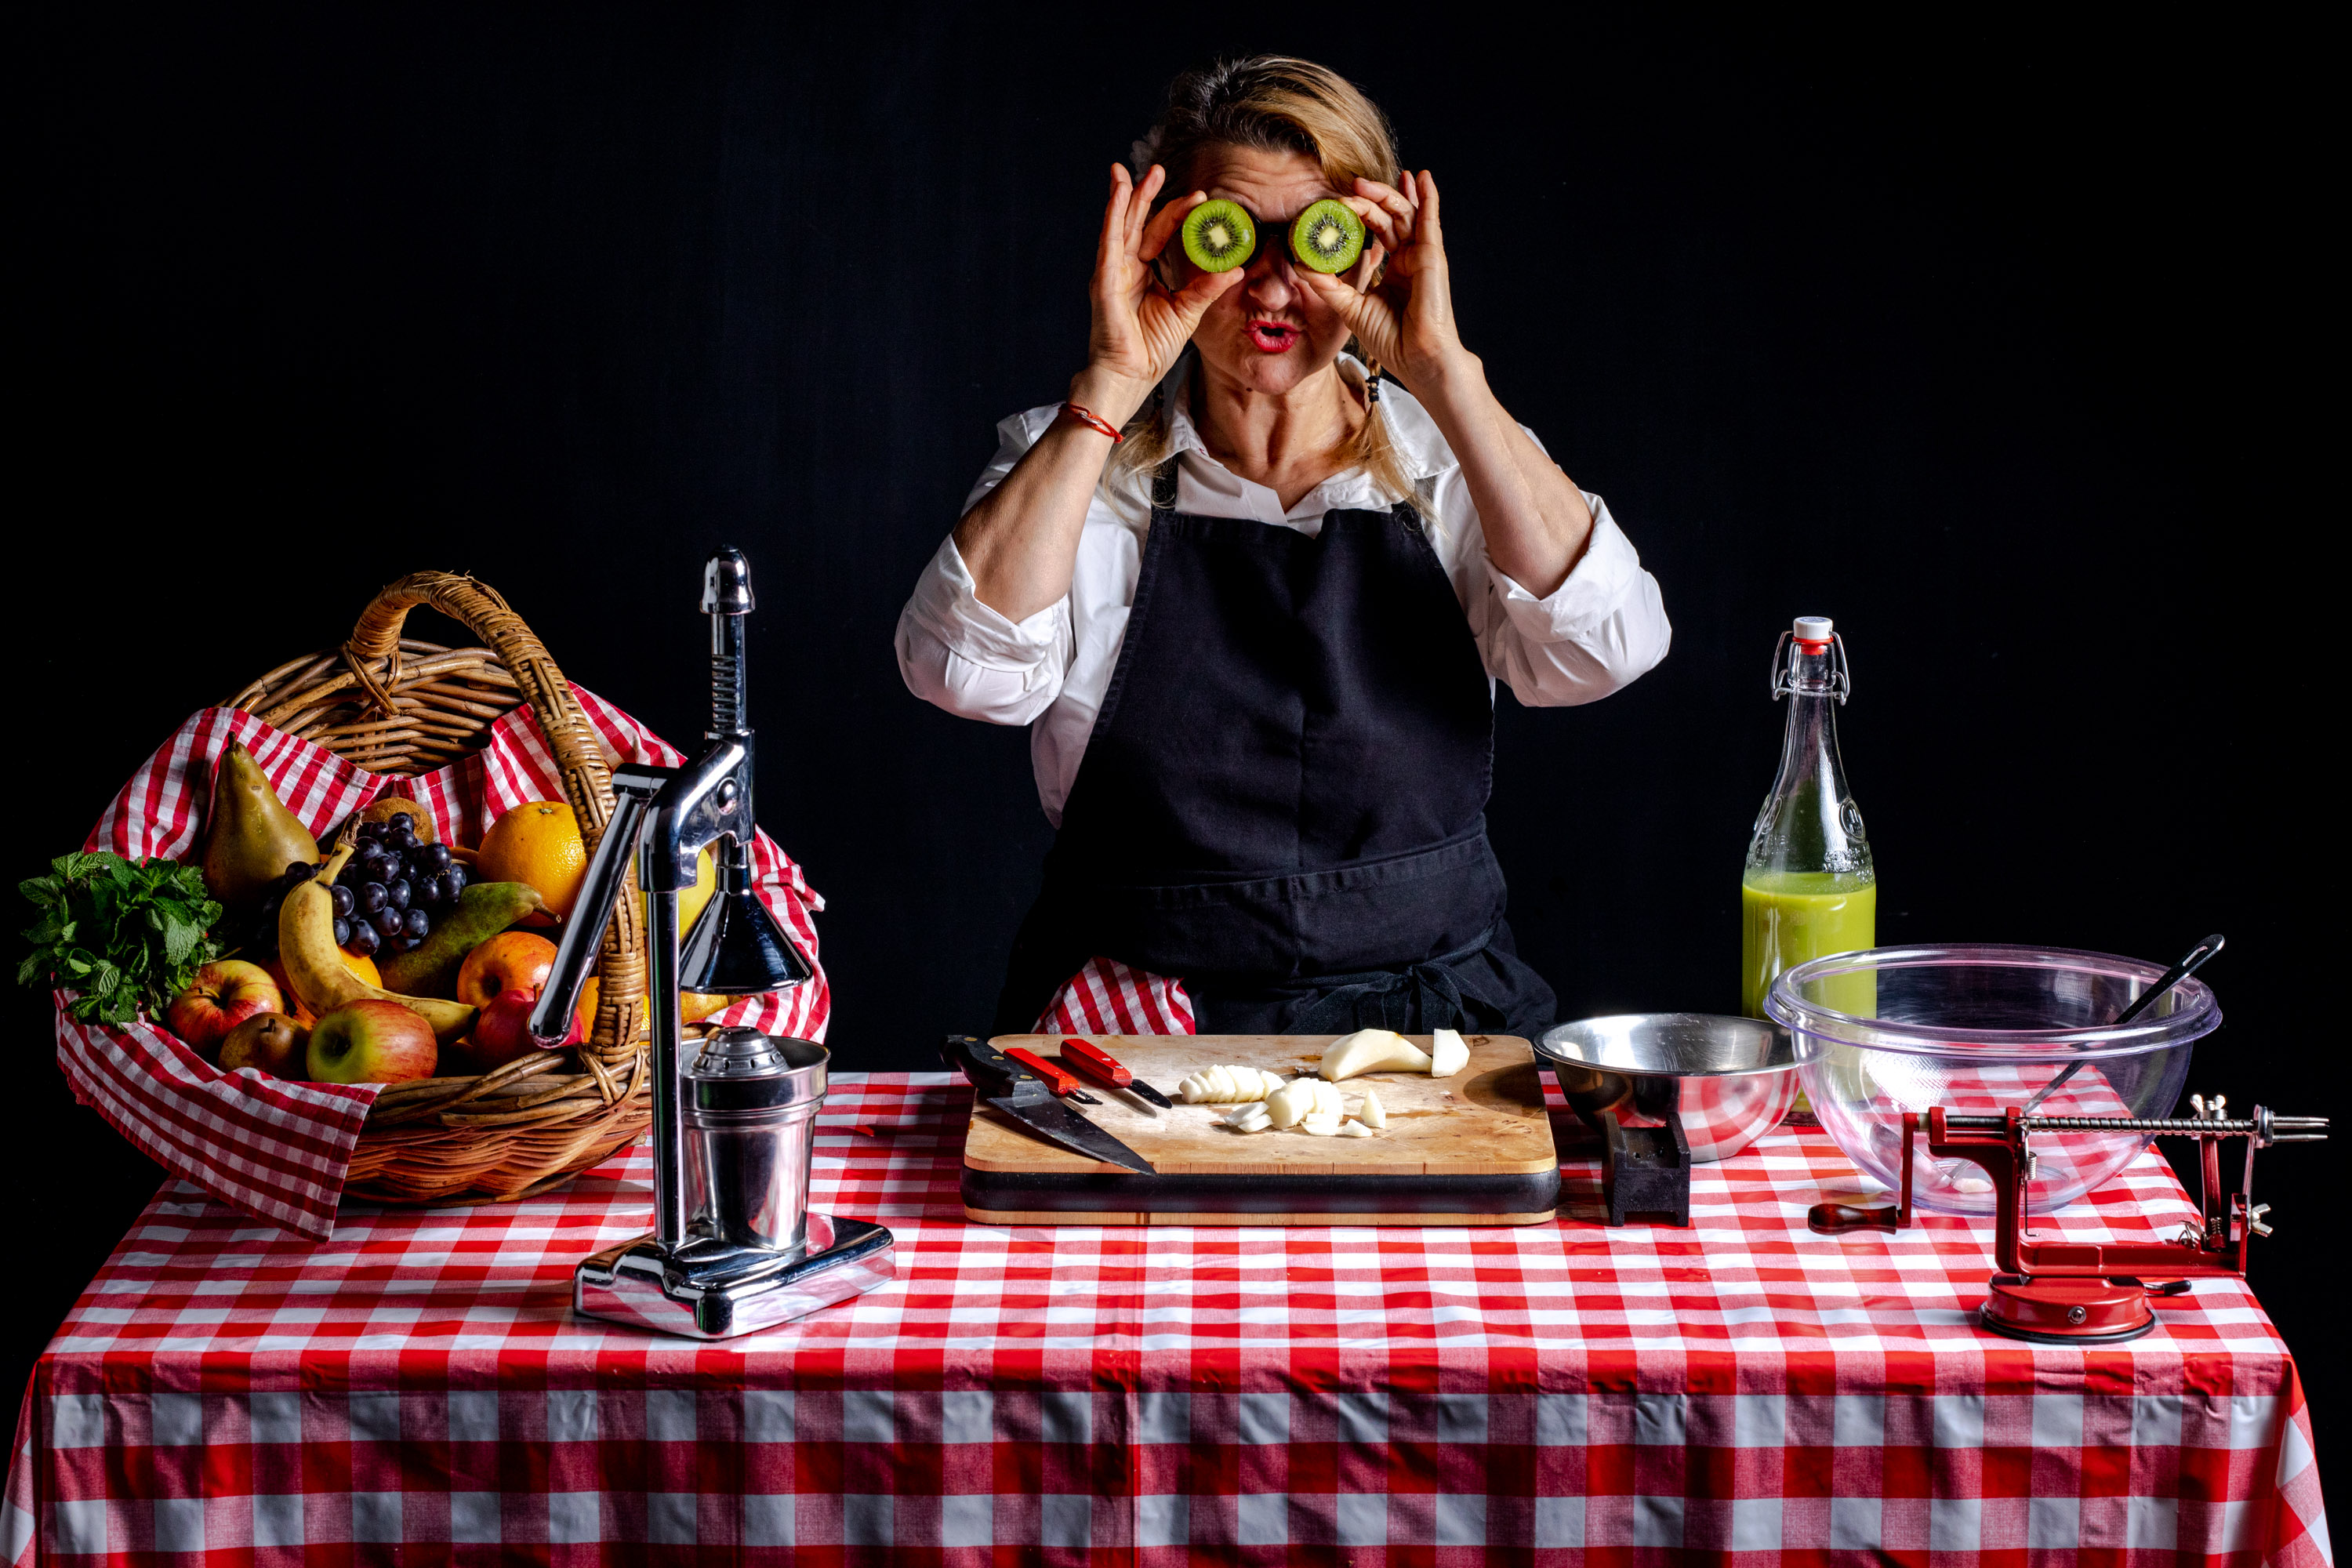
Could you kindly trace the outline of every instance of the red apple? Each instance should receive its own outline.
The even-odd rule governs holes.
[[[509,931],[491,936],[470,951],[462,963],[455,988],[456,1000],[483,1009],[504,992],[520,988],[536,992],[548,983],[557,952],[556,945],[545,938],[526,931]]]
[[[501,993],[484,1006],[466,1046],[467,1060],[477,1073],[486,1073],[541,1046],[531,1037],[527,1023],[539,997],[536,989],[513,988]],[[582,1019],[575,1012],[569,1032],[561,1045],[574,1045],[585,1037]]]
[[[278,1013],[268,1013],[245,1020],[222,1041],[217,1063],[225,1071],[251,1067],[279,1078],[299,1079],[307,1068],[306,1053],[310,1031],[292,1018]]]
[[[208,1058],[214,1055],[226,1037],[241,1023],[260,1014],[286,1012],[284,996],[272,976],[258,964],[226,958],[205,965],[197,971],[191,984],[170,1005],[165,1024],[186,1043]]]
[[[432,1077],[438,1063],[438,1047],[432,1026],[417,1013],[396,1002],[371,998],[346,1005],[320,1017],[311,1030],[307,1055],[308,1076],[315,1081],[331,1083],[392,1083]]]

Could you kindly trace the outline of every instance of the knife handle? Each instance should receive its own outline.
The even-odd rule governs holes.
[[[948,1036],[941,1048],[942,1059],[949,1068],[964,1075],[982,1100],[1045,1098],[1045,1085],[1033,1074],[980,1038],[967,1036]],[[1018,1093],[1025,1085],[1030,1094]]]
[[[1056,1098],[1075,1094],[1081,1087],[1079,1080],[1055,1062],[1045,1058],[1024,1047],[1014,1047],[1003,1053],[1020,1067],[1039,1078]]]
[[[1132,1081],[1132,1075],[1123,1065],[1089,1042],[1075,1038],[1065,1038],[1060,1045],[1061,1059],[1074,1062],[1100,1080],[1115,1087],[1128,1087]]]

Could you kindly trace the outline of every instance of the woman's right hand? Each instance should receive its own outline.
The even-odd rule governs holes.
[[[1244,267],[1215,274],[1195,271],[1181,289],[1171,291],[1160,281],[1152,265],[1189,213],[1208,198],[1197,191],[1151,215],[1150,204],[1166,181],[1165,169],[1154,163],[1138,187],[1123,166],[1114,166],[1092,284],[1092,322],[1088,363],[1073,396],[1115,426],[1123,426],[1173,365],[1213,301],[1244,279]]]

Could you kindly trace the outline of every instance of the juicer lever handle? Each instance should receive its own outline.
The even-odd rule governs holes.
[[[526,1025],[534,1043],[548,1049],[569,1035],[579,1001],[609,926],[615,900],[623,894],[626,873],[632,862],[651,802],[677,770],[630,763],[613,772],[614,808],[574,903],[574,918],[565,924],[549,977]]]

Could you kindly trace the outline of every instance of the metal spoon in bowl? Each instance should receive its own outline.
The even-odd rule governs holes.
[[[2203,939],[2116,1016],[2108,1026],[2118,1027],[2127,1024],[2147,1009],[2154,1002],[2221,951],[2226,940],[2218,932]],[[2021,1111],[2029,1115],[2087,1064],[2077,1061],[2060,1071],[2025,1103]]]

